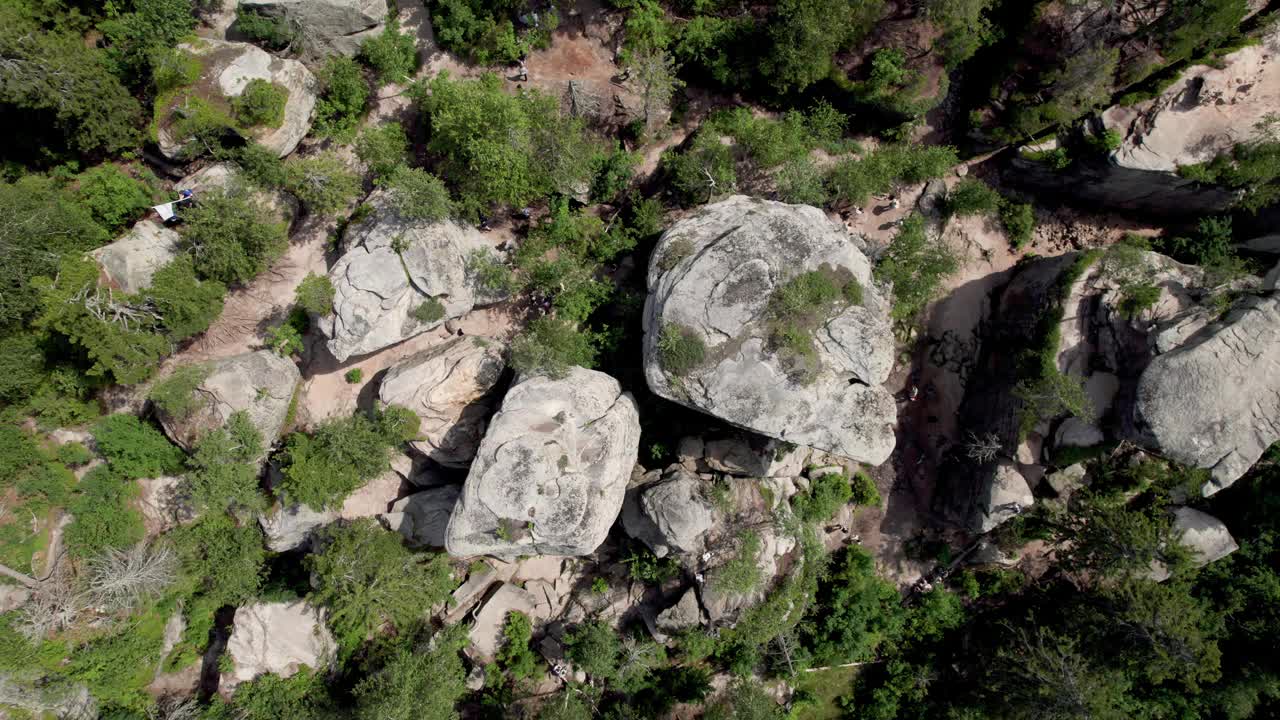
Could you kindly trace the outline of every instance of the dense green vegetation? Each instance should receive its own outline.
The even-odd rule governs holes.
[[[371,415],[359,412],[350,417],[333,419],[318,425],[312,433],[295,433],[287,438],[281,457],[282,480],[279,488],[291,501],[305,504],[317,509],[339,505],[344,498],[364,482],[389,469],[388,452],[392,448],[412,439],[417,435],[419,419],[405,408],[390,406],[378,409]]]

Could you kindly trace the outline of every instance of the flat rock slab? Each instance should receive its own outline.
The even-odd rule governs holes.
[[[639,435],[638,411],[631,395],[623,392],[615,379],[596,371],[573,367],[563,379],[540,376],[521,378],[508,391],[481,444],[448,527],[446,547],[453,556],[489,554],[505,557],[521,555],[584,555],[593,552],[604,539],[618,515],[638,451]]]
[[[237,609],[231,634],[226,649],[233,668],[222,676],[221,687],[228,689],[266,673],[273,673],[285,678],[292,676],[305,666],[317,670],[326,669],[334,657],[337,645],[325,624],[321,612],[304,601],[257,603]]]
[[[90,253],[98,264],[107,283],[127,293],[137,293],[149,287],[156,272],[180,254],[180,236],[175,232],[153,221],[144,219],[138,222],[121,238]]]
[[[264,447],[270,447],[276,442],[284,425],[295,389],[302,376],[293,361],[265,349],[250,353],[211,361],[205,364],[208,374],[194,391],[199,401],[193,410],[181,417],[170,415],[156,407],[158,419],[172,441],[185,449],[192,450],[204,433],[223,426],[234,412],[244,411],[261,434]]]

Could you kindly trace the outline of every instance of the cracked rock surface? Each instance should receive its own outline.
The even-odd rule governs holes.
[[[381,382],[379,393],[382,403],[400,405],[410,409],[421,419],[420,439],[410,444],[413,448],[430,459],[445,466],[465,468],[474,456],[495,400],[491,392],[505,370],[504,343],[472,335],[458,338],[415,354],[391,368]]]
[[[121,238],[90,253],[97,263],[109,283],[127,293],[138,293],[149,287],[156,272],[177,257],[181,249],[181,238],[176,232],[153,221],[144,219],[138,222]]]
[[[319,327],[327,339],[327,347],[338,361],[372,353],[434,328],[496,299],[482,292],[467,269],[469,259],[475,253],[494,252],[479,230],[450,222],[429,223],[402,219],[389,205],[381,191],[369,199],[376,209],[371,216],[347,231],[346,251],[333,266],[328,276],[335,289],[334,312],[320,320]],[[437,316],[413,314],[426,303],[438,303]]]
[[[1280,439],[1280,296],[1249,298],[1218,323],[1211,324],[1191,336],[1183,345],[1152,360],[1140,379],[1134,414],[1140,440],[1176,462],[1210,470],[1212,479],[1202,489],[1207,496],[1230,485],[1247,471],[1270,445]]]
[[[261,433],[264,447],[270,448],[278,438],[285,421],[295,388],[302,376],[293,361],[265,349],[250,353],[216,360],[206,363],[209,373],[194,391],[200,400],[194,410],[182,417],[173,416],[156,407],[157,416],[170,440],[190,451],[203,435],[211,430],[222,427],[232,414],[242,410],[247,412],[253,424]]]
[[[285,678],[292,676],[305,666],[320,671],[326,670],[336,651],[336,643],[322,619],[321,612],[304,601],[257,603],[236,609],[233,629],[225,649],[232,662],[232,669],[223,675],[220,687],[230,688],[263,674],[273,673]]]
[[[870,264],[855,239],[816,208],[735,196],[703,208],[674,224],[660,239],[650,266],[644,324],[645,373],[650,388],[661,396],[760,434],[874,464],[884,463],[894,449],[895,402],[883,385],[892,367],[894,343],[889,318],[889,304],[873,283]],[[794,277],[825,268],[855,279],[862,288],[862,301],[841,307],[812,334],[817,370],[809,377],[798,377],[771,346],[768,314],[771,295]],[[659,345],[663,327],[670,324],[692,331],[706,348],[704,361],[678,377],[664,369]]]
[[[584,555],[593,552],[603,541],[619,513],[637,455],[640,431],[637,408],[631,395],[622,391],[617,381],[600,372],[575,367],[560,380],[542,376],[520,378],[508,392],[484,436],[446,530],[446,549],[455,557],[487,554],[505,557],[520,555]]]
[[[387,0],[240,0],[239,7],[265,16],[284,19],[295,31],[304,59],[321,59],[334,54],[353,56],[357,54],[363,41],[381,32],[388,10]]]

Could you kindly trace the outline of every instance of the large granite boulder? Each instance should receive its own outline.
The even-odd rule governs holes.
[[[1077,161],[1065,173],[1029,159],[1014,160],[1012,178],[1049,191],[1055,191],[1088,203],[1166,215],[1197,216],[1223,211],[1239,197],[1235,191],[1219,186],[1207,186],[1179,175],[1178,167],[1207,162],[1240,143],[1254,138],[1256,124],[1280,104],[1280,33],[1271,32],[1258,45],[1250,45],[1224,56],[1216,66],[1200,65],[1186,69],[1179,79],[1153,100],[1109,108],[1102,114],[1097,130],[1117,132],[1122,138],[1120,145],[1104,159]]]
[[[1190,561],[1194,567],[1200,567],[1225,557],[1239,548],[1226,525],[1219,519],[1201,511],[1186,507],[1175,508],[1172,530],[1179,543],[1190,552]],[[1154,561],[1148,575],[1152,580],[1163,581],[1170,576],[1169,570],[1162,562]]]
[[[659,558],[671,553],[680,554],[700,553],[703,547],[704,537],[714,523],[713,509],[703,496],[703,482],[698,476],[679,466],[671,466],[665,474],[651,473],[646,476],[646,482],[628,491],[622,514],[624,528],[628,534],[640,540],[650,547]]]
[[[205,433],[223,426],[233,413],[246,410],[253,424],[260,432],[265,447],[270,447],[277,440],[284,425],[295,389],[301,378],[300,372],[291,360],[264,349],[246,354],[213,360],[205,365],[207,373],[194,391],[198,400],[193,409],[181,416],[173,415],[156,406],[158,420],[172,441],[190,451]]]
[[[376,209],[366,220],[346,230],[346,251],[328,273],[336,291],[333,313],[320,320],[319,328],[328,340],[327,347],[338,361],[371,353],[432,329],[483,304],[495,301],[480,285],[468,268],[470,259],[477,254],[494,252],[491,245],[477,229],[448,221],[428,223],[405,220],[386,204],[384,195],[378,193],[369,200]]]
[[[640,430],[636,405],[630,394],[622,392],[617,380],[599,372],[574,367],[561,379],[538,376],[520,378],[507,393],[480,446],[448,526],[446,547],[451,555],[586,555],[602,543],[620,510],[628,481],[637,456]]]
[[[259,525],[263,531],[268,548],[274,552],[284,552],[299,549],[307,544],[316,530],[339,519],[346,520],[377,517],[392,510],[406,477],[396,469],[391,469],[373,478],[344,498],[340,506],[316,509],[301,503],[291,503],[274,507],[270,512],[259,516]]]
[[[495,401],[491,393],[505,371],[504,344],[477,336],[457,338],[407,357],[388,370],[381,383],[379,392],[382,403],[399,405],[414,411],[421,420],[420,439],[411,443],[411,447],[441,465],[465,468],[474,456]]]
[[[974,532],[983,533],[992,530],[1002,523],[1031,508],[1035,500],[1032,490],[1015,463],[1004,459],[998,463],[984,494],[978,499],[971,525]]]
[[[140,220],[124,236],[109,244],[92,251],[91,255],[98,264],[107,283],[127,293],[137,293],[149,287],[156,272],[175,258],[181,251],[181,238],[176,232],[150,220]]]
[[[156,110],[156,142],[162,155],[171,160],[187,160],[192,151],[204,151],[192,145],[192,138],[184,135],[182,119],[203,105],[232,119],[231,99],[239,96],[251,80],[260,79],[288,91],[283,120],[278,127],[260,126],[234,130],[284,158],[291,153],[309,130],[318,90],[317,80],[301,62],[274,56],[251,44],[202,38],[179,46],[180,50],[192,56],[200,65],[200,74],[194,83],[163,96],[164,104]]]
[[[250,195],[288,227],[299,213],[299,202],[291,195],[279,190],[272,191],[262,190],[240,176],[235,166],[230,163],[218,163],[204,167],[180,180],[175,186],[179,189],[191,189],[197,202],[202,194],[218,192],[232,193],[241,190],[247,190]]]
[[[309,60],[320,59],[336,54],[351,56],[357,55],[364,40],[380,33],[388,12],[387,0],[239,0],[240,11],[250,11],[267,17],[283,19],[295,36],[294,46]]]
[[[315,670],[326,670],[335,656],[336,644],[324,621],[322,611],[301,600],[290,602],[263,602],[237,608],[226,650],[232,667],[221,676],[220,688],[231,690],[237,685],[267,673],[273,673],[283,678],[291,677],[305,666]]]
[[[1208,496],[1233,483],[1259,459],[1268,446],[1280,439],[1280,297],[1249,297],[1219,322],[1209,325],[1190,337],[1181,347],[1153,358],[1139,381],[1134,417],[1135,439],[1161,452],[1167,459],[1210,470],[1211,477],[1202,490]]]
[[[411,545],[422,547],[444,547],[448,523],[461,492],[460,485],[443,485],[409,495],[395,502],[388,513],[381,515],[380,519],[385,526],[402,534]]]
[[[737,196],[702,208],[673,225],[660,239],[650,266],[644,322],[645,371],[649,387],[659,395],[760,434],[874,464],[885,462],[893,448],[897,405],[883,385],[892,367],[894,342],[888,317],[889,303],[875,287],[870,264],[854,239],[817,209]],[[842,282],[854,279],[861,287],[861,301],[842,304],[812,332],[812,355],[797,374],[794,360],[771,348],[770,303],[774,292],[798,275],[823,269]],[[704,359],[677,374],[664,370],[663,333],[691,337],[705,347]]]

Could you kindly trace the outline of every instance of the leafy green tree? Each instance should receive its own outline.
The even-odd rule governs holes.
[[[408,631],[425,618],[431,607],[445,601],[456,586],[446,555],[414,553],[405,548],[399,534],[385,530],[372,518],[328,528],[323,541],[324,552],[307,558],[307,564],[313,575],[313,599],[329,609],[328,621],[346,656],[352,653],[374,632],[389,625],[403,632]]]
[[[224,303],[226,288],[224,284],[212,279],[202,280],[197,277],[194,262],[190,255],[184,253],[157,270],[153,276],[151,286],[144,291],[143,295],[151,300],[160,316],[160,324],[171,341],[178,342],[203,332],[219,317]]]
[[[390,196],[391,203],[397,214],[406,219],[433,222],[447,219],[453,212],[454,206],[444,182],[439,178],[423,169],[400,166],[391,172],[386,183]]]
[[[1099,577],[1146,575],[1157,562],[1176,570],[1186,561],[1187,551],[1172,535],[1170,519],[1159,504],[1142,508],[1083,495],[1077,500],[1073,499],[1072,511],[1059,522],[1056,531],[1061,540],[1069,540],[1071,544],[1063,550],[1062,558],[1066,567],[1079,571],[1087,571]]]
[[[372,417],[359,413],[347,418],[332,419],[320,424],[312,434],[296,433],[288,437],[282,456],[280,490],[293,502],[300,502],[317,509],[334,506],[362,484],[389,468],[388,452],[392,447],[412,439],[417,433],[418,419],[411,411],[395,406],[376,411]]]
[[[269,211],[244,188],[234,187],[226,191],[213,191],[202,193],[199,203],[185,212],[182,228],[183,239],[190,249],[196,271],[205,277],[228,285],[245,284],[262,272],[283,253],[287,243],[284,225],[274,219]]]
[[[901,631],[903,620],[896,589],[876,575],[873,557],[860,547],[850,546],[836,556],[826,575],[821,578],[815,602],[801,629],[804,644],[812,651],[815,663],[826,665],[869,659],[883,642],[895,639]]]
[[[414,652],[404,647],[398,648],[383,668],[361,680],[355,690],[357,705],[356,716],[362,720],[452,720],[457,717],[454,706],[466,693],[466,672],[458,653],[468,642],[465,624],[456,624],[442,629],[432,637],[425,652]]]
[[[409,142],[404,130],[398,122],[391,122],[370,128],[362,132],[356,142],[356,156],[368,166],[373,175],[375,184],[382,184],[398,169],[407,165],[408,161]]]
[[[81,173],[77,178],[75,194],[78,201],[88,207],[94,218],[101,226],[109,231],[115,231],[134,220],[138,219],[151,203],[152,197],[145,184],[135,179],[113,164],[103,164]]]
[[[840,508],[852,499],[852,490],[848,477],[842,473],[829,473],[810,480],[810,489],[792,498],[792,505],[796,515],[804,522],[820,522],[828,520],[838,512]]]
[[[929,20],[944,33],[939,43],[948,68],[955,68],[970,58],[982,47],[995,41],[1000,36],[1000,29],[991,21],[990,14],[996,4],[994,0],[931,0],[928,6]]]
[[[1226,44],[1239,36],[1242,23],[1251,9],[1245,0],[1174,0],[1150,30],[1160,43],[1161,53],[1170,62],[1194,58],[1199,53],[1203,53]]]
[[[208,509],[259,512],[266,510],[266,501],[258,487],[258,473],[257,462],[264,450],[260,431],[254,426],[246,411],[238,411],[230,416],[225,426],[208,432],[201,438],[188,462],[187,484],[192,502],[199,511]]]
[[[352,134],[365,110],[369,94],[369,87],[358,64],[350,58],[342,56],[332,56],[327,59],[325,64],[318,74],[321,90],[316,102],[313,130],[317,135],[346,139]]]
[[[197,389],[210,373],[210,369],[207,365],[193,364],[178,367],[166,378],[154,385],[147,396],[159,411],[172,418],[182,420],[187,418],[202,405],[196,393]]]
[[[581,669],[597,682],[608,682],[618,677],[622,655],[622,645],[616,632],[602,621],[597,620],[576,625],[565,636],[566,654],[576,668]]]
[[[331,313],[333,309],[333,302],[336,291],[331,281],[326,276],[309,273],[295,290],[295,300],[300,307],[309,313],[322,316]]]
[[[514,95],[506,94],[498,77],[490,73],[473,80],[455,80],[443,72],[423,86],[419,101],[430,118],[432,132],[428,150],[441,158],[440,175],[453,181],[462,214],[476,218],[496,204],[519,208],[554,192],[567,192],[589,177],[592,145],[585,134],[581,120],[560,117],[558,99],[531,90]]]
[[[376,71],[380,83],[396,83],[408,79],[417,66],[417,51],[415,38],[411,33],[401,32],[398,20],[394,15],[386,24],[380,35],[366,39],[362,44],[359,57]]]
[[[285,162],[285,188],[302,202],[310,212],[325,214],[333,213],[343,208],[361,193],[360,180],[335,153],[328,153],[307,157],[294,157]]]
[[[834,55],[863,38],[885,12],[884,0],[781,0],[768,21],[769,46],[760,61],[760,70],[780,92],[801,91],[832,74]]]
[[[0,116],[5,117],[10,128],[17,128],[34,143],[33,147],[48,147],[80,153],[115,153],[134,146],[140,141],[141,107],[103,61],[102,55],[87,47],[78,33],[46,32],[22,16],[15,5],[0,6],[0,55],[6,59],[4,82],[0,82]],[[18,137],[9,137],[10,147],[18,141]]]
[[[759,555],[762,549],[762,544],[758,533],[749,530],[738,533],[737,544],[734,556],[714,570],[708,580],[717,591],[740,596],[746,595],[758,589],[764,579],[758,564]]]
[[[1023,435],[1029,432],[1041,421],[1052,420],[1065,414],[1088,420],[1092,419],[1094,411],[1081,377],[1051,369],[1037,378],[1021,380],[1012,392],[1023,404],[1020,417],[1020,429]]]
[[[1130,682],[1124,675],[1100,666],[1083,652],[1077,640],[1046,626],[1012,627],[1010,640],[1002,645],[994,671],[1006,716],[1020,720],[1077,720],[1085,717],[1100,720],[1119,720],[1130,717],[1127,694]]]
[[[319,668],[303,669],[287,679],[272,673],[265,674],[237,687],[229,702],[215,702],[209,709],[207,720],[312,720],[333,711],[327,692],[324,673]]]
[[[959,269],[959,261],[945,244],[928,242],[922,217],[914,213],[905,219],[890,246],[882,256],[874,270],[876,279],[893,283],[894,301],[891,316],[898,322],[913,322],[940,290],[942,281]]]
[[[1160,584],[1144,578],[1126,580],[1101,590],[1100,597],[1103,603],[1101,624],[1113,633],[1116,643],[1111,646],[1125,656],[1131,672],[1157,685],[1169,681],[1181,682],[1189,692],[1199,691],[1202,684],[1210,684],[1220,679],[1221,653],[1214,636],[1222,634],[1221,618],[1213,614],[1207,602],[1192,595],[1187,582],[1178,580]]]
[[[225,513],[213,512],[205,515],[193,524],[180,526],[171,533],[184,570],[194,590],[210,601],[215,607],[222,604],[236,605],[249,601],[257,595],[265,574],[265,551],[262,532],[257,522],[238,523]]]
[[[102,419],[91,429],[98,450],[107,460],[112,471],[120,477],[128,479],[149,478],[175,474],[182,468],[183,452],[170,442],[159,430],[131,414],[117,413]]]
[[[0,214],[13,221],[0,224],[0,252],[6,259],[0,266],[0,327],[14,327],[24,323],[39,311],[41,293],[31,278],[39,276],[53,277],[59,272],[60,260],[63,255],[84,253],[109,241],[108,233],[95,219],[90,209],[61,188],[51,179],[38,175],[27,175],[12,183],[0,183]],[[6,31],[0,22],[0,35]]]
[[[708,720],[783,720],[788,716],[774,698],[755,680],[736,680],[719,699],[708,707],[704,717]]]
[[[96,555],[106,548],[124,548],[141,540],[144,534],[141,514],[131,506],[139,491],[137,484],[115,471],[112,466],[99,466],[89,471],[77,486],[76,493],[68,507],[75,519],[66,527],[64,535],[68,550],[76,558],[88,558]]]
[[[590,368],[595,366],[599,348],[599,339],[594,333],[583,331],[576,323],[550,316],[535,318],[513,343],[511,350],[511,364],[517,371],[527,373],[544,373],[552,377],[562,377],[574,366]]]
[[[151,76],[152,61],[159,51],[172,47],[182,38],[192,32],[196,23],[189,0],[133,0],[130,11],[118,15],[100,23],[99,27],[107,43],[107,54],[120,78],[142,83]]]
[[[251,42],[260,43],[273,50],[282,50],[296,40],[306,38],[298,38],[299,33],[294,30],[285,16],[271,16],[238,7],[236,15],[235,28]]]
[[[528,616],[521,612],[513,611],[506,616],[503,627],[503,644],[498,653],[496,660],[505,672],[513,679],[518,681],[533,677],[538,665],[537,657],[530,647],[532,636],[532,625]]]

